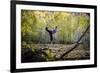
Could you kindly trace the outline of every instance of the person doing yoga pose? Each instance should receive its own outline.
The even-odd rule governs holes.
[[[49,33],[50,39],[51,43],[54,39],[53,35],[57,32],[57,26],[53,29],[48,29],[48,27],[45,28],[45,30]]]

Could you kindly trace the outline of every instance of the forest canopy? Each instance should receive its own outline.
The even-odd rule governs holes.
[[[45,31],[45,28],[48,27],[48,29],[52,29],[56,27],[57,25],[57,33],[53,36],[55,36],[55,43],[61,43],[63,44],[76,42],[82,34],[86,29],[89,24],[90,26],[90,17],[89,13],[73,12],[52,11],[43,11],[27,10],[21,10],[21,30],[22,42],[27,43],[49,43],[50,41],[50,37],[48,33],[48,32]]]

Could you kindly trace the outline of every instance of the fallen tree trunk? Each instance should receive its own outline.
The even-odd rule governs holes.
[[[79,46],[79,43],[81,40],[85,35],[89,29],[90,28],[90,24],[86,29],[85,31],[81,36],[76,43],[74,47],[73,47],[68,51],[67,51],[59,57],[61,58],[59,59],[63,59],[64,56],[72,51],[77,47]]]

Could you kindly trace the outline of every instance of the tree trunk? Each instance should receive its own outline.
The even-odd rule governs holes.
[[[79,43],[82,38],[83,38],[90,27],[90,24],[86,29],[85,31],[81,36],[76,43],[74,47],[71,48],[71,49],[60,56],[60,59],[63,59],[64,56],[72,51],[77,47],[79,46]]]

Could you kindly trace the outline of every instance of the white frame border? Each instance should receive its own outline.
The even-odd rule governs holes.
[[[16,69],[22,69],[29,68],[33,68],[48,67],[53,67],[57,66],[55,67],[60,66],[70,66],[81,65],[85,65],[94,64],[94,9],[84,8],[77,8],[63,7],[59,7],[45,6],[28,5],[21,5],[17,4],[16,7]],[[71,61],[63,61],[49,62],[41,62],[37,63],[39,62],[29,63],[21,63],[21,31],[20,33],[21,29],[21,9],[34,10],[45,10],[56,11],[60,11],[75,12],[83,12],[90,13],[90,26],[91,24],[90,29],[90,37],[91,35],[90,40],[90,60],[85,60]]]

